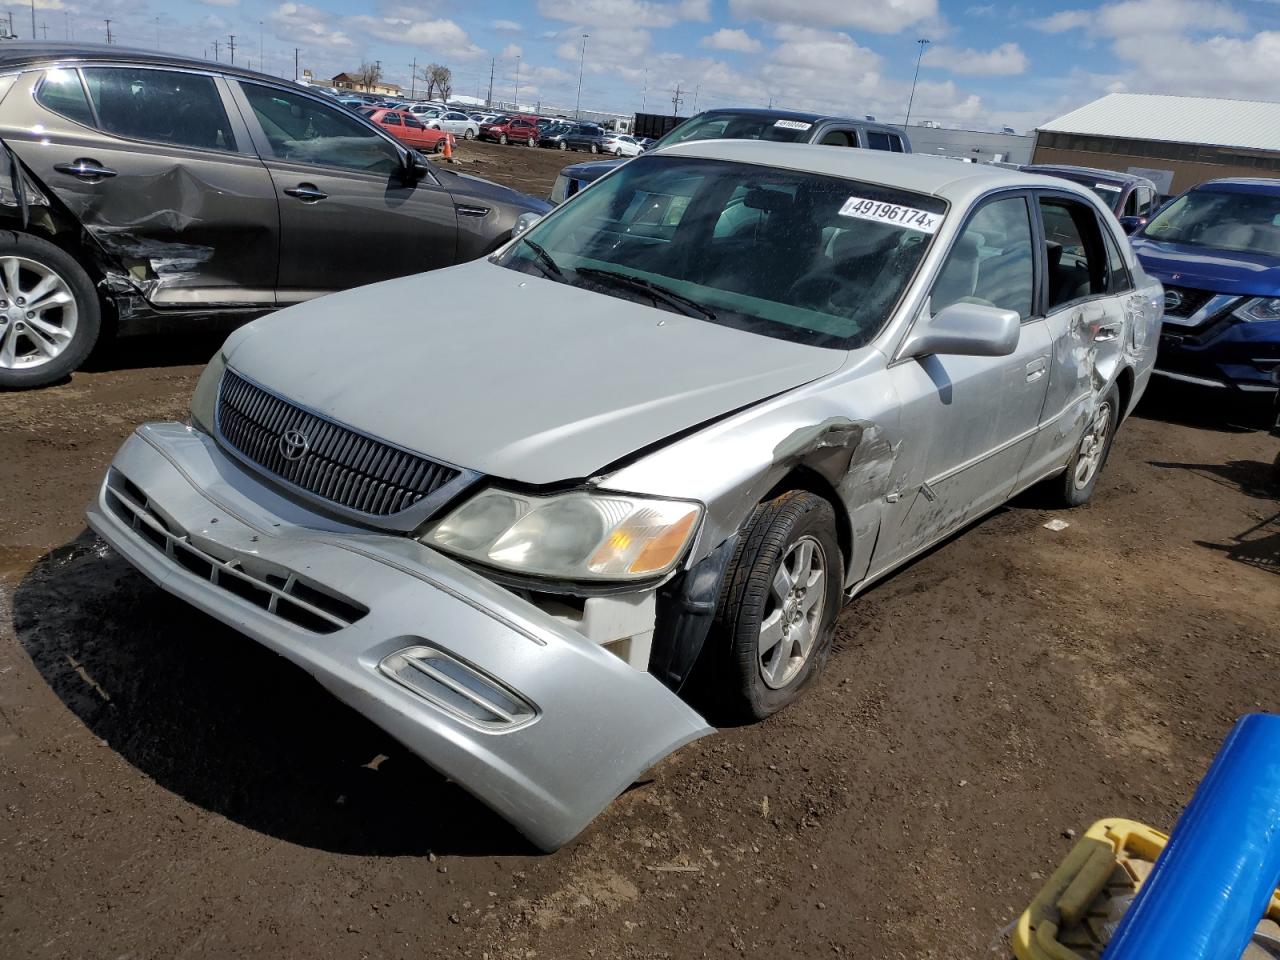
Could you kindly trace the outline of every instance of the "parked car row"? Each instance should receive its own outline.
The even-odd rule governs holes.
[[[0,46],[0,208],[4,228],[0,242],[0,388],[32,387],[56,381],[80,366],[97,342],[115,333],[182,329],[184,321],[214,318],[234,323],[333,291],[474,259],[507,242],[521,215],[549,210],[548,203],[488,181],[433,166],[414,146],[429,148],[447,133],[427,129],[411,113],[377,107],[364,117],[303,86],[223,64],[111,47],[10,43]]]

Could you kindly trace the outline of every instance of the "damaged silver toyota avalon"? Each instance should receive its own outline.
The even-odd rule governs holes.
[[[567,842],[653,762],[712,730],[678,694],[692,674],[726,716],[761,719],[789,703],[823,669],[841,603],[913,556],[1037,482],[1068,506],[1090,499],[1116,429],[1147,386],[1163,293],[1140,269],[1114,216],[1088,191],[1063,181],[932,158],[762,142],[699,141],[632,160],[546,217],[489,259],[328,296],[257,320],[232,335],[199,380],[188,423],[147,423],[123,444],[88,515],[94,530],[158,584],[288,658],[548,850]]]

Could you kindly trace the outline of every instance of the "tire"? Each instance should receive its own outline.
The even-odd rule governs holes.
[[[614,151],[614,155],[619,158],[622,158],[623,153],[621,148],[616,148]]]
[[[53,243],[29,234],[5,231],[0,234],[0,301],[6,307],[0,309],[0,389],[24,389],[46,385],[61,380],[83,363],[97,342],[101,329],[101,308],[93,281],[75,258]],[[60,293],[70,296],[66,302],[48,306],[31,314],[19,308],[18,295],[33,290],[38,284],[53,282],[55,286],[39,298],[43,302]],[[17,266],[17,296],[10,288],[10,263]],[[64,331],[50,336],[35,328],[31,320],[42,321],[44,328]]]
[[[836,536],[836,513],[829,502],[807,491],[791,491],[758,506],[745,528],[727,572],[710,634],[702,678],[710,697],[729,721],[752,721],[764,719],[791,703],[824,666],[828,658],[843,594],[843,560]],[[792,574],[798,573],[805,549],[811,551],[808,586],[814,593],[796,595]],[[761,635],[766,631],[780,638],[770,647]],[[820,571],[822,579],[817,585],[812,578]]]
[[[565,141],[561,140],[558,145],[558,148],[562,151],[568,150],[568,145]]]
[[[1054,501],[1063,507],[1075,507],[1083,505],[1091,499],[1111,448],[1121,412],[1119,392],[1114,384],[1099,402],[1072,455],[1064,474],[1050,480]],[[1099,424],[1099,418],[1106,416],[1105,424]]]
[[[463,138],[468,141],[472,140],[476,138],[476,133],[468,127],[463,134]]]
[[[531,148],[537,147],[537,139],[534,137],[530,137],[527,141],[527,146]]]
[[[504,133],[499,136],[499,140],[498,142],[502,145],[507,145],[509,141],[507,135]]]
[[[595,154],[599,153],[599,148],[597,144],[593,143],[589,146],[590,153]]]

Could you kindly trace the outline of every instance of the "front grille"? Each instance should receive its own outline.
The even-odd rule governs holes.
[[[304,581],[291,571],[254,556],[218,555],[211,548],[194,544],[187,533],[165,518],[153,507],[143,491],[114,468],[109,475],[106,489],[108,506],[145,541],[185,570],[287,622],[313,633],[326,634],[335,632],[358,621],[369,612],[366,608],[321,585]]]
[[[1215,295],[1211,292],[1190,288],[1165,285],[1165,315],[1179,317],[1190,317],[1203,307]]]
[[[228,369],[224,372],[220,386],[217,419],[222,438],[251,462],[298,488],[337,505],[368,515],[387,516],[409,508],[461,475],[458,469],[397,448],[303,409],[264,390]],[[281,443],[287,433],[291,442]]]

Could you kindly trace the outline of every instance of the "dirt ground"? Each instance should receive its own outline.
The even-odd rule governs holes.
[[[197,373],[217,340],[175,339],[124,344],[97,369],[41,392],[0,396],[0,958],[165,957],[826,957],[891,958],[999,956],[998,938],[1071,845],[1066,833],[1117,814],[1170,828],[1233,719],[1250,710],[1280,710],[1280,504],[1265,484],[1277,443],[1263,431],[1264,411],[1189,392],[1154,390],[1122,430],[1092,506],[1051,514],[1028,497],[990,516],[861,597],[841,617],[837,655],[804,700],[764,724],[723,730],[675,754],[615,802],[575,843],[553,855],[537,855],[502,823],[284,661],[157,590],[83,529],[82,512],[119,442],[138,421],[183,416]],[[548,152],[463,145],[474,171],[543,193],[564,158]],[[1057,533],[1042,526],[1053,516],[1071,524]]]

